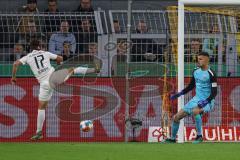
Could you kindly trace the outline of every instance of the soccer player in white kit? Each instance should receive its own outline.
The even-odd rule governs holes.
[[[12,78],[11,80],[12,84],[16,84],[16,75],[18,66],[21,65],[28,64],[30,67],[34,75],[37,79],[40,85],[39,98],[38,112],[37,121],[37,126],[36,135],[35,135],[30,139],[33,140],[38,140],[43,138],[42,131],[43,124],[45,120],[45,110],[48,104],[48,102],[51,98],[53,91],[49,84],[49,79],[52,74],[55,70],[52,66],[50,62],[50,60],[55,60],[60,65],[63,60],[62,56],[57,55],[46,51],[41,50],[41,45],[40,41],[36,40],[32,40],[30,45],[31,47],[32,52],[28,54],[20,59],[16,60],[13,65],[12,74]],[[76,67],[78,68],[72,68],[68,69],[69,75],[76,74],[81,74],[99,72],[99,70],[92,68]]]

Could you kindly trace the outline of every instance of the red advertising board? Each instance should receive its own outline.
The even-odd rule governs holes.
[[[130,116],[140,118],[143,122],[142,127],[136,130],[135,136],[137,141],[147,141],[149,126],[160,126],[162,110],[163,79],[159,78],[137,78],[130,81],[130,87],[128,92],[126,90],[126,83],[124,78],[86,78],[82,79],[78,78],[71,78],[68,83],[72,85],[67,86],[63,92],[55,91],[46,111],[46,119],[44,127],[44,137],[43,141],[87,141],[91,142],[96,141],[124,141],[125,127],[125,116],[126,104],[129,104],[130,112]],[[35,133],[38,101],[38,96],[39,86],[37,82],[34,78],[19,78],[16,85],[12,85],[9,78],[0,78],[0,141],[3,142],[9,141],[13,142],[20,141],[29,141],[29,138]],[[214,110],[203,117],[203,133],[206,140],[211,141],[240,141],[240,78],[218,78],[218,93]],[[190,141],[195,137],[194,123],[191,118],[185,120],[186,141]],[[90,119],[94,120],[94,129],[86,133],[81,132],[79,122],[85,119]],[[174,88],[174,79],[169,79],[168,84],[171,92]],[[128,133],[131,140],[132,137],[132,129],[128,127]],[[186,101],[193,95],[190,93],[184,97]],[[126,102],[126,93],[129,93],[129,102]]]

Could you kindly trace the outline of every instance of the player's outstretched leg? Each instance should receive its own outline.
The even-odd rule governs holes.
[[[202,118],[200,114],[196,114],[198,115],[195,115],[194,119],[195,118],[196,129],[197,131],[197,136],[195,140],[194,139],[193,143],[196,144],[203,142],[202,129]]]
[[[73,70],[73,68],[69,70],[70,74],[72,72],[74,74],[82,74],[95,73],[99,73],[100,71],[100,67],[97,63],[94,68],[80,67],[74,68]]]
[[[62,84],[66,82],[73,74],[80,74],[84,75],[90,73],[99,73],[100,71],[100,64],[95,64],[95,66],[94,68],[82,67],[71,68],[65,69],[67,68],[59,70],[52,73],[49,79],[49,84],[52,89],[56,88],[57,86]]]
[[[176,137],[179,127],[179,122],[176,122],[173,120],[171,128],[171,137],[166,139],[164,142],[167,143],[176,143]],[[174,116],[174,120],[175,118],[177,116]]]
[[[100,69],[98,65],[96,65],[95,68],[82,67],[80,66],[81,67],[72,68],[68,69],[68,73],[64,79],[64,82],[68,80],[71,75],[76,74],[80,74],[84,75],[90,73],[99,73],[100,71]]]
[[[188,115],[184,110],[181,110],[174,116],[171,128],[171,137],[166,139],[164,142],[165,143],[176,143],[176,138],[179,127],[180,120]]]

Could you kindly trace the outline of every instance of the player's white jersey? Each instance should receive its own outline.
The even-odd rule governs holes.
[[[57,58],[57,55],[53,54],[52,53],[40,50],[33,50],[32,52],[25,56],[20,59],[20,62],[23,64],[28,64],[30,67],[33,73],[40,83],[43,81],[48,79],[50,75],[54,72],[55,69],[51,66],[50,61],[50,59],[54,59],[53,60]]]

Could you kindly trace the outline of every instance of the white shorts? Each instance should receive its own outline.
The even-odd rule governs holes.
[[[53,89],[50,87],[49,82],[48,80],[44,80],[46,81],[42,81],[40,84],[39,99],[39,101],[49,101],[51,98],[53,93]]]

